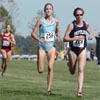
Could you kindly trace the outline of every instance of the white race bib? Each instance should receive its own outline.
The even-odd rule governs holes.
[[[10,42],[5,40],[3,42],[3,46],[9,46],[10,44]]]
[[[80,48],[84,47],[84,40],[80,41],[76,41],[78,40],[74,41],[73,42],[73,46],[76,47],[82,47]]]
[[[44,35],[46,41],[54,41],[54,32],[46,32]]]

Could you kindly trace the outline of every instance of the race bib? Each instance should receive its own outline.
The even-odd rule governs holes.
[[[73,41],[73,46],[76,47],[82,47],[80,48],[84,47],[84,40],[80,41],[76,40],[77,41]]]
[[[46,32],[44,38],[45,36],[45,40],[48,41],[54,41],[54,32]]]
[[[8,41],[3,41],[3,46],[9,46],[10,44],[10,42]]]

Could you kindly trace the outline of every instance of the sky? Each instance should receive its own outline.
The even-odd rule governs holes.
[[[94,29],[96,33],[99,31],[100,31],[100,20],[99,22],[100,16],[100,10],[99,12],[100,6],[100,0],[14,0],[16,4],[16,8],[17,14],[15,12],[15,16],[17,16],[13,18],[14,23],[16,27],[16,34],[19,34],[25,37],[29,35],[30,35],[32,30],[28,27],[28,23],[31,22],[34,17],[37,16],[37,12],[38,10],[42,10],[44,9],[44,5],[49,2],[53,4],[54,8],[54,11],[57,17],[58,17],[59,23],[59,28],[61,36],[62,36],[62,38],[65,33],[67,27],[69,23],[73,21],[74,20],[73,11],[76,7],[80,7],[84,9],[85,13],[83,17],[84,20],[89,22],[92,33],[94,33]]]

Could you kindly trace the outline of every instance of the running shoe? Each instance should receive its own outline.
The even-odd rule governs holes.
[[[51,90],[47,91],[47,94],[48,96],[52,94]]]
[[[82,92],[78,92],[77,95],[77,97],[82,97],[83,96]]]

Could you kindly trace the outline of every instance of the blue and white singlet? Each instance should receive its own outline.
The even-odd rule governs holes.
[[[82,51],[82,50],[86,48],[87,44],[86,36],[87,32],[87,27],[85,22],[83,20],[83,26],[82,27],[78,27],[75,23],[75,21],[71,22],[73,23],[73,27],[74,27],[70,34],[70,37],[74,38],[72,37],[83,35],[84,37],[85,38],[81,41],[77,41],[77,40],[69,42],[70,43],[70,47],[73,52],[78,56]]]

